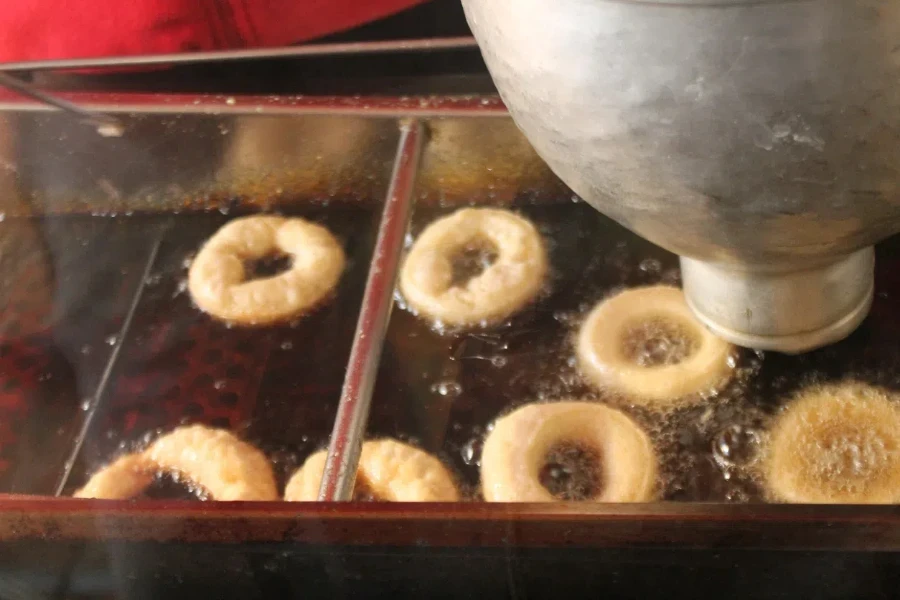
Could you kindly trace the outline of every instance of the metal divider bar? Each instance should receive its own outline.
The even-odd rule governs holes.
[[[394,284],[413,201],[412,196],[425,134],[421,122],[414,120],[401,122],[401,133],[388,192],[380,223],[369,273],[330,443],[319,495],[319,501],[345,501],[351,499],[385,334],[393,304]]]

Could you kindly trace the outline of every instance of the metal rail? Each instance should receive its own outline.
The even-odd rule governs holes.
[[[85,120],[98,127],[98,132],[106,136],[120,136],[123,132],[123,126],[118,120],[95,109],[89,109],[74,102],[40,90],[34,86],[8,74],[14,72],[30,72],[54,70],[117,69],[129,67],[138,67],[270,59],[406,53],[477,49],[477,45],[473,37],[451,37],[401,40],[314,44],[287,47],[241,50],[234,50],[76,59],[70,59],[0,63],[0,88],[4,87]]]
[[[273,48],[176,53],[113,57],[12,62],[0,64],[0,71],[12,72],[17,71],[29,72],[54,70],[119,69],[126,67],[155,66],[250,60],[357,55],[366,54],[396,54],[403,53],[466,50],[478,49],[475,40],[469,36],[457,37],[337,43],[325,43]]]
[[[394,284],[413,202],[412,197],[425,134],[422,124],[415,120],[401,122],[401,134],[388,192],[380,223],[359,318],[331,438],[319,495],[319,501],[345,501],[351,499],[386,330],[393,305]]]

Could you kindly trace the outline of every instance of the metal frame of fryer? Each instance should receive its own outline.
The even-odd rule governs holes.
[[[497,97],[298,97],[85,93],[60,93],[60,97],[90,109],[114,113],[138,113],[274,115],[343,115],[396,118],[401,134],[340,402],[329,449],[328,465],[319,503],[178,503],[167,501],[124,502],[9,495],[0,497],[0,542],[32,539],[212,542],[300,542],[311,545],[565,548],[569,547],[758,548],[852,551],[900,551],[900,507],[811,506],[674,503],[628,504],[503,504],[481,503],[435,504],[373,504],[340,502],[350,498],[376,370],[393,299],[392,294],[412,203],[412,191],[429,118],[508,118],[504,105]],[[0,90],[0,111],[44,111],[47,106]],[[50,69],[104,66],[104,61],[46,63]],[[9,65],[19,70],[35,70],[35,64]]]

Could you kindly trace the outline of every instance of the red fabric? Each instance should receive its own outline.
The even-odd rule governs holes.
[[[0,0],[0,62],[31,60],[112,56],[250,47],[277,46],[300,42],[349,28],[393,13],[419,3],[424,0]]]

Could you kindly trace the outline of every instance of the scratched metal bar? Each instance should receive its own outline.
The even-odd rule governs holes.
[[[393,301],[394,284],[413,202],[412,197],[425,134],[421,122],[414,120],[402,122],[400,140],[377,238],[339,405],[331,438],[319,495],[319,501],[346,501],[352,497],[361,447],[367,424],[376,375]]]

